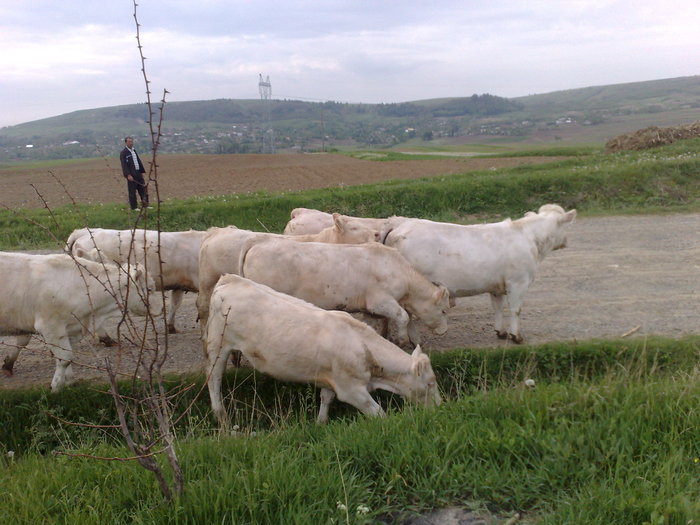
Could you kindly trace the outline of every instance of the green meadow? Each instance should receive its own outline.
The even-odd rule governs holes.
[[[280,383],[246,368],[227,372],[223,389],[234,425],[232,432],[219,433],[210,413],[208,395],[201,376],[167,376],[176,421],[176,448],[184,474],[183,494],[166,503],[152,475],[133,462],[117,460],[131,455],[115,430],[96,426],[115,424],[115,408],[103,385],[79,383],[55,395],[42,388],[0,392],[0,497],[4,502],[1,523],[160,524],[292,524],[331,523],[374,524],[405,523],[410,517],[436,508],[459,506],[508,519],[521,515],[520,523],[565,524],[683,524],[700,522],[700,336],[679,339],[651,338],[583,341],[492,349],[459,348],[430,356],[443,394],[443,405],[434,409],[418,409],[392,394],[377,394],[389,417],[371,420],[339,401],[332,406],[329,425],[316,426],[317,393],[311,386]],[[283,194],[224,195],[163,203],[144,226],[175,230],[232,224],[249,229],[281,232],[292,208],[302,206],[361,216],[407,215],[465,223],[520,215],[551,201],[584,214],[700,212],[700,139],[651,150],[605,155],[596,150],[582,150],[557,163],[364,186]],[[126,228],[134,220],[119,205],[69,206],[51,210],[0,211],[1,249],[58,248],[74,227]]]

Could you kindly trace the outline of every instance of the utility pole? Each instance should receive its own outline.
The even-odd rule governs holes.
[[[259,89],[262,105],[262,153],[275,153],[274,138],[274,132],[271,126],[270,106],[271,96],[271,84],[269,74],[264,81],[262,74],[259,74]]]

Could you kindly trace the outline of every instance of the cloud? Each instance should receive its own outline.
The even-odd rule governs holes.
[[[571,88],[699,74],[700,62],[694,50],[700,18],[695,0],[669,0],[662,5],[650,0],[574,0],[570,2],[504,0],[500,2],[448,0],[427,4],[423,1],[329,0],[274,0],[262,3],[249,0],[149,0],[138,5],[138,15],[147,71],[154,93],[167,88],[173,101],[219,98],[258,98],[257,75],[271,76],[273,97],[356,102],[389,102],[486,93],[509,97]],[[0,100],[4,100],[0,126],[93,107],[143,102],[145,94],[131,1],[75,0],[67,4],[46,0],[18,0],[0,5],[0,45],[13,51],[5,55],[0,85]]]

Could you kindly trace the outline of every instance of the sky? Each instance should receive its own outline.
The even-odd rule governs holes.
[[[697,0],[288,0],[139,0],[136,9],[132,0],[7,0],[0,3],[0,44],[5,51],[0,62],[0,128],[79,110],[146,102],[147,94],[137,42],[136,16],[153,102],[159,101],[167,89],[166,102],[220,99],[260,99],[259,77],[270,78],[272,99],[369,103],[390,103],[487,93],[508,98],[583,87],[700,75],[700,11]]]

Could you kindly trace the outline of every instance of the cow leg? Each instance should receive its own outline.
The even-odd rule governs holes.
[[[216,283],[218,280],[219,276],[218,273],[212,283],[211,278],[201,280],[199,290],[196,301],[196,304],[201,333],[204,335],[209,315],[211,294]]]
[[[494,311],[494,327],[497,334],[498,338],[502,339],[506,339],[508,337],[508,333],[503,330],[503,319],[504,297],[503,295],[490,294],[492,307]]]
[[[209,361],[207,369],[207,380],[209,393],[213,412],[222,430],[226,429],[229,425],[229,421],[223,405],[223,401],[221,391],[222,378],[230,352],[231,351],[222,349],[219,353],[213,352]]]
[[[397,338],[397,342],[399,346],[406,346],[410,345],[410,339],[408,333],[408,326],[410,317],[406,311],[401,307],[397,301],[390,297],[385,296],[377,299],[368,297],[366,307],[370,313],[388,318],[391,322],[395,323]]]
[[[54,356],[56,364],[55,372],[51,384],[51,391],[55,393],[59,392],[71,380],[73,375],[71,365],[73,358],[73,352],[70,344],[70,340],[66,334],[46,341],[51,345],[51,351]]]
[[[100,323],[100,325],[96,327],[96,334],[98,337],[100,342],[106,347],[111,347],[117,344],[115,340],[109,335],[104,327]]]
[[[170,311],[168,314],[167,326],[168,332],[170,334],[178,333],[175,327],[175,316],[177,311],[181,306],[184,294],[183,290],[171,290]]]
[[[330,405],[336,397],[335,392],[331,389],[326,388],[322,388],[320,394],[320,400],[321,402],[317,419],[317,424],[325,424],[328,420],[328,414]]]
[[[510,323],[509,336],[515,343],[519,344],[523,342],[523,338],[520,332],[519,325],[519,317],[520,315],[525,293],[529,286],[529,281],[528,281],[510,283],[507,287],[507,296],[510,312]]]
[[[338,399],[355,407],[366,415],[376,417],[384,417],[385,413],[381,406],[373,399],[365,387],[358,384],[359,385],[348,388],[337,387],[336,394]]]
[[[408,325],[408,334],[410,341],[411,345],[413,348],[417,345],[421,343],[421,339],[420,334],[418,328],[418,322],[414,319],[410,319]]]
[[[206,334],[204,339],[207,361],[206,371],[207,383],[213,412],[217,419],[221,430],[228,428],[229,421],[224,408],[221,392],[221,384],[227,361],[232,349],[230,345],[224,345],[223,336],[225,325],[225,318],[217,316],[212,318],[206,327]]]
[[[9,377],[13,375],[13,366],[20,352],[30,342],[31,335],[21,335],[16,337],[15,347],[11,347],[10,353],[5,358],[1,370],[2,374]]]

